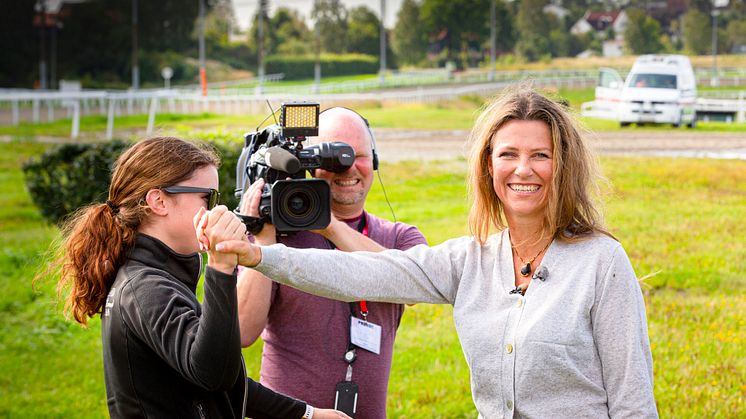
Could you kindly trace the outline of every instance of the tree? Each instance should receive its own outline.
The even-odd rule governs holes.
[[[504,0],[494,0],[496,9],[496,46],[497,50],[502,52],[511,51],[514,49],[516,41],[516,29],[513,23],[516,14],[513,8],[508,5]],[[488,32],[490,31],[489,25],[491,25],[488,18],[486,23]],[[491,41],[487,39],[486,45],[488,49]]]
[[[318,27],[321,47],[322,51],[337,53],[347,52],[348,17],[346,9],[340,0],[316,0],[311,15]]]
[[[420,19],[420,6],[416,0],[404,0],[397,16],[397,21],[392,33],[392,47],[401,63],[415,65],[422,61],[426,56],[427,44],[427,36]]]
[[[285,7],[281,7],[276,10],[275,14],[270,20],[270,25],[271,30],[270,35],[272,46],[271,53],[298,55],[311,52],[313,43],[313,35],[305,24],[304,20],[296,10],[289,9]]]
[[[462,58],[458,64],[466,64],[463,57],[468,55],[470,49],[479,48],[485,38],[489,36],[489,28],[488,24],[490,8],[489,0],[424,0],[421,8],[420,15],[424,28],[429,35],[435,36],[439,34],[445,34],[445,42],[446,54],[449,60],[455,61],[460,54]]]
[[[226,45],[229,41],[229,36],[236,24],[232,6],[229,2],[223,1],[215,6],[207,15],[205,19],[205,36],[206,44],[215,46]],[[196,22],[193,29],[192,38],[197,41],[199,35],[199,22]]]
[[[683,18],[683,34],[684,48],[688,53],[700,55],[710,53],[711,51],[711,45],[712,29],[710,16],[698,10],[693,8],[686,13]]]
[[[263,27],[264,37],[264,49],[267,55],[280,53],[287,54],[300,54],[312,52],[312,36],[303,19],[297,11],[289,9],[285,7],[280,7],[276,10],[274,15],[270,17],[265,14]],[[249,43],[256,52],[257,39],[258,35],[258,13],[256,13],[253,18],[251,30],[249,36]]]
[[[732,20],[728,25],[726,30],[726,34],[728,45],[730,49],[746,45],[746,20]]]
[[[663,46],[659,38],[661,30],[659,23],[640,9],[627,9],[628,20],[628,24],[624,34],[625,43],[625,47],[631,54],[646,54],[657,53],[663,50]]]
[[[549,17],[543,12],[543,8],[548,4],[548,0],[522,0],[518,9],[516,29],[518,33],[518,41],[516,47],[517,53],[530,61],[536,61],[546,54],[550,54],[550,43],[549,43],[551,27]]]
[[[380,55],[380,21],[377,15],[368,8],[364,6],[360,6],[350,10],[348,18],[348,37],[348,51],[353,52],[372,55]]]

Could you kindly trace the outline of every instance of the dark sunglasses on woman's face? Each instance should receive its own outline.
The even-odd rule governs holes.
[[[210,188],[206,188],[185,186],[171,186],[167,187],[161,188],[162,191],[172,194],[189,193],[203,193],[208,194],[208,199],[207,210],[211,210],[217,205],[219,204],[220,194],[218,190]]]

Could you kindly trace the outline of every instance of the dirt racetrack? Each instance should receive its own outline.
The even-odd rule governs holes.
[[[735,158],[746,159],[746,133],[705,132],[672,129],[664,131],[652,131],[626,130],[593,133],[587,137],[593,149],[601,155],[662,155],[696,157]],[[465,130],[447,130],[443,131],[384,129],[375,129],[378,152],[381,160],[387,162],[407,160],[445,160],[460,157],[466,157],[466,140],[469,133]]]

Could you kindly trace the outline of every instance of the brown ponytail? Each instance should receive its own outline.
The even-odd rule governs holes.
[[[107,295],[119,269],[125,261],[128,253],[134,244],[137,231],[150,210],[143,200],[150,189],[170,186],[190,177],[194,171],[206,166],[219,166],[219,159],[212,150],[172,137],[158,137],[140,141],[120,156],[115,166],[109,190],[109,198],[105,204],[95,204],[78,210],[65,224],[62,231],[63,239],[54,252],[54,260],[50,269],[59,272],[58,293],[59,298],[69,286],[70,292],[65,303],[64,312],[71,314],[79,324],[87,325],[88,318],[101,313]]]

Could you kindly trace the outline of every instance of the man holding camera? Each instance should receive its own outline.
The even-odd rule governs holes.
[[[363,301],[347,303],[314,296],[283,285],[278,285],[254,270],[246,269],[241,272],[238,283],[239,316],[242,345],[249,346],[261,335],[264,341],[261,371],[261,383],[276,391],[301,399],[315,406],[326,408],[335,407],[356,418],[385,418],[387,386],[391,367],[394,339],[404,309],[404,305]],[[265,224],[261,232],[253,236],[256,242],[263,245],[282,243],[290,247],[332,249],[344,251],[381,251],[388,248],[405,249],[428,242],[415,227],[382,219],[365,212],[364,205],[377,168],[374,139],[365,119],[352,110],[344,108],[330,108],[319,115],[319,135],[313,142],[345,142],[355,150],[355,163],[341,174],[316,168],[314,176],[329,182],[332,198],[330,225],[322,230],[297,232],[278,236],[272,224]],[[257,217],[264,181],[259,179],[247,190],[242,201],[241,213]]]

